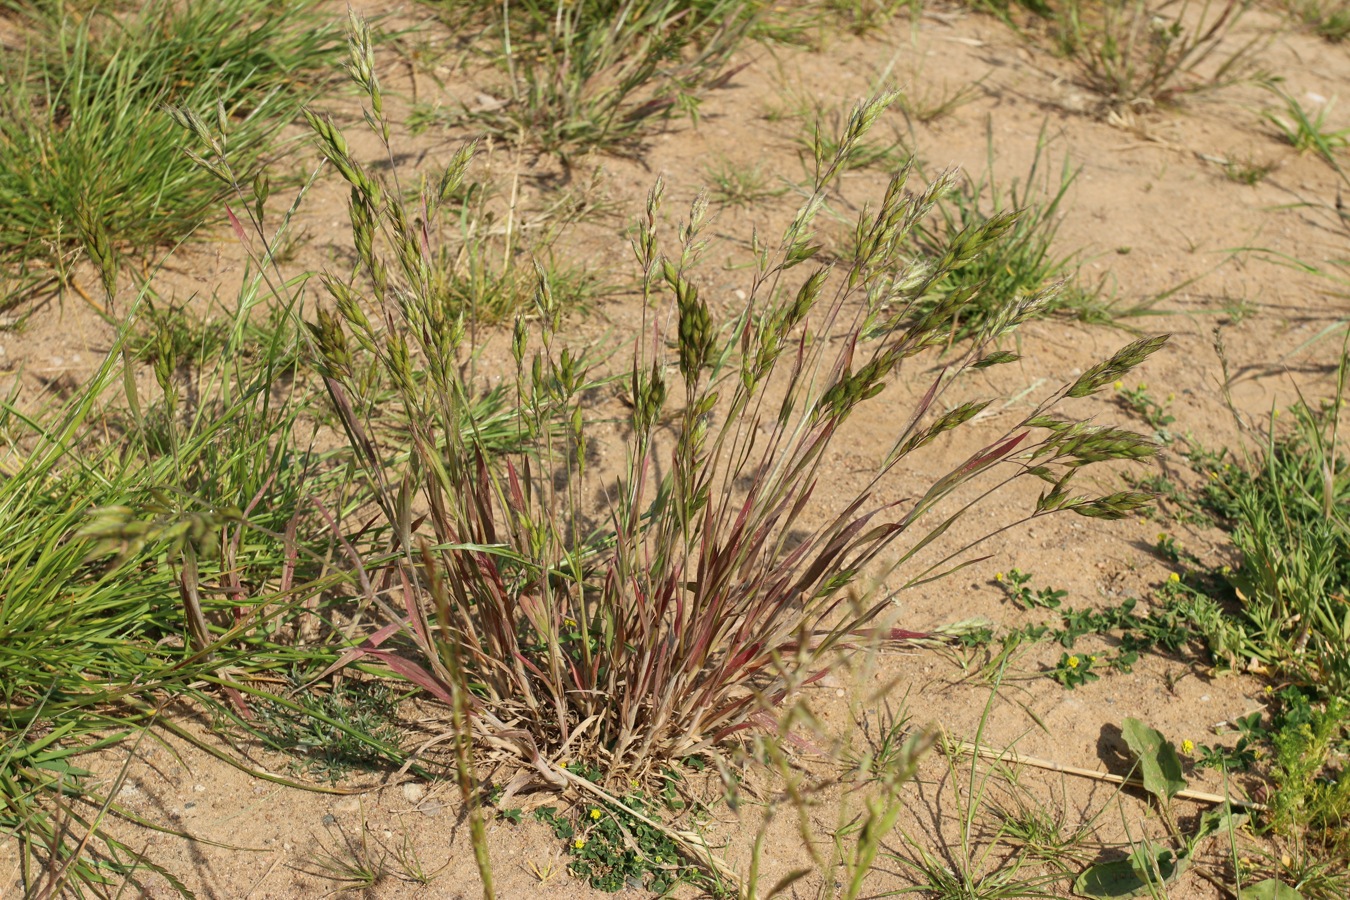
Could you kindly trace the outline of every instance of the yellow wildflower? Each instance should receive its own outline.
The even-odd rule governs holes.
[[[574,848],[578,850],[584,849],[587,841],[583,838],[577,838],[574,842]]]
[[[997,572],[994,577],[997,582],[1002,582],[1004,579],[1004,574],[1001,572]]]
[[[1183,754],[1189,755],[1194,752],[1195,746],[1193,742],[1189,739],[1184,739],[1181,745],[1181,749]]]
[[[601,811],[597,808],[593,808],[590,812],[590,816],[592,820],[597,820],[601,818]]]
[[[1123,388],[1123,382],[1119,380],[1116,380],[1113,385],[1114,389],[1118,391]]]
[[[1178,573],[1173,572],[1168,576],[1168,581],[1172,583],[1177,583],[1181,580]]]
[[[1066,663],[1070,669],[1075,669],[1080,665],[1080,660],[1078,656],[1074,655],[1069,657]]]

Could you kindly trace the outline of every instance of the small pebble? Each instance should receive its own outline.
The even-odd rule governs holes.
[[[404,798],[409,803],[414,805],[420,802],[426,794],[426,785],[415,782],[406,782],[400,787]]]
[[[328,826],[334,825],[337,821],[336,817],[331,814],[325,814],[321,820],[321,824]]]
[[[205,792],[206,788],[204,784],[196,784],[193,788],[193,792],[200,793]]]

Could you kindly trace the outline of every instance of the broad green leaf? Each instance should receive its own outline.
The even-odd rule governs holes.
[[[1219,834],[1228,833],[1240,827],[1249,817],[1244,813],[1234,813],[1228,806],[1210,809],[1201,815],[1196,833],[1187,840],[1188,852],[1192,851],[1209,838]]]
[[[1190,866],[1190,857],[1178,856],[1168,849],[1146,843],[1135,849],[1129,858],[1091,866],[1079,875],[1074,884],[1074,892],[1081,896],[1106,900],[1120,900],[1148,894],[1162,884],[1171,883]],[[1152,854],[1152,865],[1148,860]]]
[[[1240,890],[1240,900],[1305,900],[1300,892],[1272,877],[1249,887]]]
[[[1122,733],[1127,744],[1138,760],[1138,770],[1145,788],[1161,801],[1169,799],[1187,786],[1180,761],[1173,745],[1159,732],[1132,718],[1126,718],[1122,725]]]

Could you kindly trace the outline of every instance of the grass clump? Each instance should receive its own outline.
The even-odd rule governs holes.
[[[1106,0],[1098,4],[1067,0],[1056,12],[1056,34],[1063,51],[1078,64],[1084,83],[1114,107],[1173,103],[1183,96],[1233,83],[1242,76],[1259,38],[1232,49],[1225,41],[1250,4],[1242,0],[1185,0],[1159,3],[1148,0]],[[1211,61],[1217,62],[1210,71],[1200,72]]]
[[[1177,609],[1221,665],[1265,674],[1282,686],[1266,688],[1273,702],[1268,726],[1251,717],[1237,723],[1240,734],[1236,748],[1202,748],[1201,764],[1234,771],[1258,766],[1269,787],[1263,792],[1270,808],[1262,823],[1290,845],[1289,862],[1262,871],[1310,896],[1329,897],[1345,892],[1350,856],[1350,800],[1344,766],[1350,746],[1350,718],[1343,700],[1350,688],[1350,626],[1345,597],[1350,596],[1350,475],[1341,428],[1350,358],[1343,351],[1336,394],[1318,407],[1301,401],[1286,420],[1273,411],[1263,432],[1242,424],[1249,439],[1234,452],[1208,453],[1192,443],[1187,452],[1192,465],[1206,479],[1188,508],[1192,516],[1216,525],[1228,534],[1232,565],[1204,566],[1165,535],[1159,537],[1159,553],[1186,570],[1167,584]],[[1294,863],[1311,857],[1308,867]]]
[[[1328,126],[1327,119],[1334,104],[1334,100],[1323,101],[1312,113],[1296,99],[1272,86],[1271,90],[1283,101],[1284,109],[1279,112],[1268,110],[1262,111],[1262,117],[1276,129],[1282,139],[1300,153],[1314,151],[1339,171],[1335,152],[1350,143],[1350,128],[1333,129]]]
[[[915,245],[926,256],[939,258],[944,247],[962,233],[1016,210],[1017,214],[1005,237],[982,254],[951,270],[918,309],[935,309],[949,296],[966,296],[957,330],[958,339],[980,334],[991,317],[1015,299],[1045,291],[1050,284],[1063,281],[1063,286],[1038,309],[1040,315],[1061,314],[1092,322],[1109,322],[1113,318],[1108,305],[1097,298],[1097,292],[1074,283],[1078,268],[1074,255],[1063,256],[1055,252],[1054,242],[1062,220],[1062,204],[1077,175],[1065,157],[1057,182],[1041,172],[1046,136],[1043,130],[1026,177],[1003,190],[993,176],[993,135],[989,133],[989,166],[978,181],[968,179],[936,205],[937,215],[915,229]]]
[[[252,173],[273,150],[278,130],[295,116],[307,92],[306,84],[331,67],[337,46],[332,29],[318,24],[311,0],[275,4],[261,0],[231,0],[224,4],[179,4],[157,0],[124,19],[99,8],[82,17],[59,9],[20,18],[20,46],[0,55],[0,195],[0,263],[31,289],[65,283],[76,260],[87,254],[115,281],[116,259],[129,247],[141,252],[183,241],[216,212],[230,188],[184,155],[181,135],[161,105],[174,103],[210,119],[227,139],[238,168]]]
[[[394,616],[419,658],[394,670],[463,713],[463,736],[478,735],[554,786],[573,783],[560,759],[584,761],[607,784],[647,779],[675,759],[718,755],[722,744],[772,718],[775,705],[849,646],[890,635],[891,601],[867,592],[868,576],[896,578],[902,591],[960,567],[961,547],[917,559],[967,507],[1011,479],[1031,477],[1047,484],[1025,519],[1069,510],[1090,517],[1124,517],[1145,501],[1132,491],[1093,496],[1075,491],[1074,474],[1096,460],[1146,458],[1154,446],[1128,431],[1071,422],[1051,413],[1056,403],[1096,392],[1161,346],[1165,338],[1138,340],[1054,393],[1009,431],[995,436],[902,506],[874,505],[871,486],[821,521],[803,515],[833,440],[856,409],[879,395],[908,360],[950,344],[970,295],[957,291],[921,313],[919,304],[957,267],[983,256],[1016,225],[1018,214],[1005,211],[954,236],[941,255],[915,261],[906,252],[910,232],[953,185],[946,174],[916,193],[906,192],[907,170],[894,175],[881,204],[859,221],[857,255],[840,273],[816,263],[812,224],[831,185],[892,97],[884,95],[856,106],[834,153],[814,160],[820,178],[776,249],[760,245],[744,307],[720,322],[700,293],[696,271],[705,244],[706,200],[696,200],[672,243],[658,226],[663,190],[657,182],[632,238],[646,310],[670,306],[670,332],[648,311],[627,374],[627,460],[596,508],[582,358],[564,337],[562,309],[547,278],[539,279],[533,319],[517,318],[511,346],[518,403],[528,419],[549,402],[567,424],[560,438],[527,424],[539,441],[534,454],[490,456],[457,427],[472,389],[459,362],[474,351],[427,276],[427,249],[394,191],[353,158],[334,124],[311,116],[319,148],[350,183],[359,271],[349,280],[328,279],[334,307],[320,309],[312,326],[317,361],[332,402],[397,547],[384,576],[409,586]],[[938,405],[955,376],[1013,359],[990,345],[1053,301],[1048,291],[1009,300],[930,385],[874,472],[874,485],[912,453],[972,420],[989,400]],[[412,459],[402,466],[369,440],[364,423],[375,402],[369,372],[391,385],[410,431]],[[421,197],[429,222],[446,209],[474,152],[466,146]],[[370,43],[357,23],[351,68],[369,95],[374,132],[384,133]]]
[[[267,288],[269,274],[250,268],[227,316],[207,328],[150,305],[148,293],[128,313],[103,364],[64,407],[24,410],[13,396],[0,405],[4,458],[0,489],[0,723],[0,833],[14,837],[20,851],[20,887],[25,896],[108,895],[136,884],[140,873],[158,871],[184,896],[188,890],[154,862],[115,839],[108,817],[140,821],[116,796],[127,769],[111,781],[95,782],[81,759],[94,750],[129,752],[152,726],[190,742],[199,740],[161,712],[177,700],[202,705],[218,720],[248,718],[251,704],[310,715],[348,743],[365,741],[372,755],[399,760],[399,750],[345,721],[259,687],[287,674],[311,678],[334,660],[327,631],[312,622],[302,628],[301,611],[326,616],[323,595],[336,585],[328,560],[334,540],[324,515],[343,518],[351,513],[336,466],[309,447],[297,424],[305,393],[293,379],[301,332],[289,326],[303,289],[283,299]],[[212,350],[210,369],[202,365],[203,347]]]
[[[731,77],[726,63],[744,36],[754,8],[743,0],[705,0],[695,3],[672,0],[588,0],[567,4],[529,0],[509,5],[482,3],[467,14],[481,25],[482,40],[492,47],[492,58],[504,80],[499,105],[449,112],[423,110],[409,122],[422,127],[435,122],[463,122],[480,131],[559,156],[564,162],[590,151],[632,154],[655,128],[676,114],[696,116],[701,95]],[[435,4],[462,25],[463,5]]]
[[[323,589],[314,546],[294,533],[304,489],[320,487],[303,460],[276,447],[289,442],[293,417],[266,361],[253,361],[199,383],[201,395],[181,391],[176,362],[168,355],[155,362],[163,396],[153,401],[140,396],[124,345],[126,330],[102,367],[66,407],[23,413],[9,400],[1,407],[7,438],[5,474],[0,479],[0,598],[0,722],[0,832],[18,842],[24,896],[58,895],[63,890],[99,893],[160,867],[112,837],[107,817],[136,818],[115,799],[122,775],[98,788],[80,759],[93,750],[130,747],[147,726],[158,725],[187,736],[159,713],[174,698],[191,697],[211,703],[211,685],[224,685],[241,705],[250,675],[304,661],[311,653],[293,645],[283,624],[302,595],[287,582]],[[107,409],[119,385],[126,394],[126,413]]]
[[[402,732],[398,724],[398,703],[401,698],[385,682],[341,680],[327,690],[306,689],[305,673],[299,673],[302,677],[292,677],[289,694],[293,699],[261,697],[251,707],[251,717],[246,720],[236,718],[236,726],[259,738],[265,747],[296,756],[296,768],[335,783],[355,770],[368,771],[379,768],[401,755]]]
[[[1178,103],[1183,97],[1233,84],[1248,76],[1260,36],[1235,46],[1228,42],[1234,27],[1252,4],[1247,0],[1017,0],[982,0],[976,5],[1015,26],[1014,14],[1019,8],[1028,25],[1024,33],[1047,33],[1057,52],[1075,63],[1081,83],[1100,96],[1108,112]]]
[[[1284,4],[1291,16],[1320,36],[1333,43],[1340,43],[1350,36],[1350,4],[1344,0],[1285,0]]]
[[[1230,534],[1239,563],[1220,576],[1241,602],[1242,617],[1234,653],[1238,659],[1255,660],[1280,670],[1287,677],[1339,697],[1350,690],[1350,619],[1344,615],[1344,598],[1350,590],[1350,469],[1339,427],[1349,361],[1343,359],[1338,394],[1321,409],[1297,405],[1286,431],[1273,416],[1263,446],[1240,461],[1198,457],[1209,475],[1202,494],[1202,504]]]

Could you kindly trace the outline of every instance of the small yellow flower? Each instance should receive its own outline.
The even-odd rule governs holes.
[[[583,849],[586,845],[586,840],[583,838],[577,838],[573,845],[575,849],[579,850]]]
[[[592,820],[597,820],[601,818],[601,811],[597,808],[593,808],[590,812],[590,816]]]
[[[1269,696],[1269,695],[1273,695],[1274,691],[1273,685],[1266,685],[1264,689],[1265,694]]]
[[[1161,543],[1162,542],[1166,541],[1168,535],[1164,532],[1159,532],[1157,537],[1157,541]]]
[[[1118,391],[1123,388],[1123,382],[1119,380],[1116,380],[1113,385],[1114,389]]]
[[[1189,755],[1194,752],[1195,746],[1193,742],[1189,739],[1182,740],[1181,749],[1183,754]]]
[[[564,624],[566,627],[573,628],[577,627],[577,623],[575,619],[569,618],[564,618]]]
[[[1089,655],[1088,660],[1090,664],[1096,664],[1098,657],[1095,655]]]
[[[1004,574],[1001,572],[997,572],[994,577],[997,582],[1002,582],[1004,579]]]
[[[1080,660],[1078,656],[1074,655],[1069,657],[1066,663],[1070,669],[1075,669],[1080,665]]]
[[[1142,391],[1146,390],[1147,386],[1146,383],[1140,383],[1138,387],[1138,390]]]
[[[1172,583],[1177,583],[1181,580],[1178,573],[1173,572],[1168,576],[1168,581]]]

